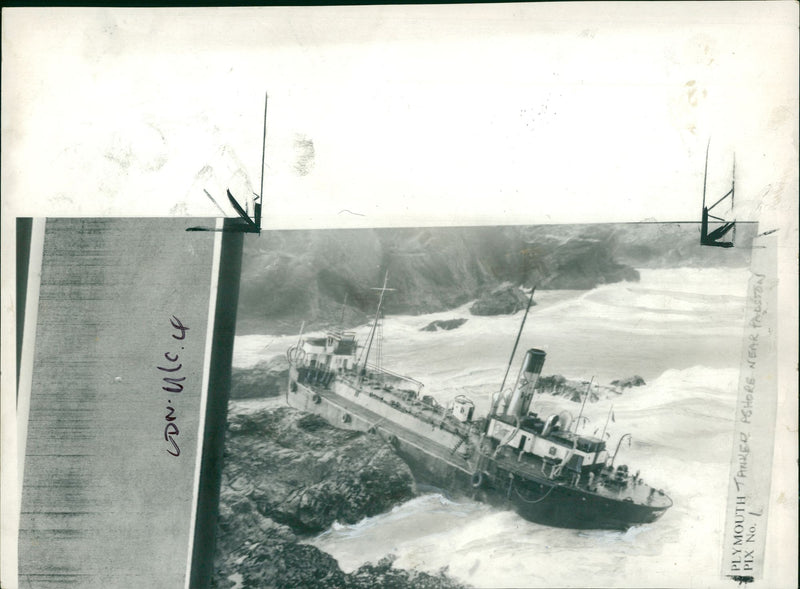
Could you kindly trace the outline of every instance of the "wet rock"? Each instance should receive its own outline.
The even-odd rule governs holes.
[[[582,403],[588,391],[589,396],[587,401],[591,403],[598,401],[600,397],[599,393],[600,391],[597,385],[589,387],[589,382],[577,380],[571,380],[561,375],[553,375],[541,376],[538,380],[536,386],[536,391],[561,397],[577,403]]]
[[[636,283],[640,278],[639,272],[633,268],[617,261],[612,252],[614,240],[612,236],[601,232],[595,233],[590,232],[570,238],[557,247],[553,247],[548,258],[547,271],[538,282],[539,287],[546,289],[563,289],[588,290],[603,284],[627,281]]]
[[[611,381],[610,385],[625,389],[635,387],[642,386],[646,384],[645,380],[639,375],[635,375],[624,379],[619,379]]]
[[[437,320],[433,321],[426,326],[420,329],[420,331],[424,331],[433,332],[441,330],[450,330],[455,329],[467,322],[467,318],[454,318],[456,319],[444,320]]]
[[[237,527],[235,533],[228,534],[230,546],[223,550],[218,546],[212,587],[219,589],[320,587],[345,588],[347,577],[339,567],[335,559],[317,548],[278,537],[260,536],[258,528]]]
[[[231,416],[226,446],[223,484],[253,500],[260,514],[290,527],[294,532],[304,534],[321,532],[334,522],[355,523],[364,517],[378,514],[415,495],[414,481],[408,467],[380,438],[363,433],[334,428],[318,416],[302,413],[287,407]]]
[[[555,393],[559,392],[562,387],[566,385],[567,379],[561,375],[541,375],[536,382],[536,390],[542,392]]]
[[[227,589],[237,587],[281,587],[314,586],[343,587],[344,575],[333,558],[315,548],[298,544],[298,536],[288,527],[277,523],[259,512],[254,502],[241,491],[235,491],[227,484],[222,487],[216,542],[215,569],[212,587]]]
[[[231,376],[231,387],[230,398],[235,399],[260,398],[278,396],[285,391],[288,381],[289,366],[288,361],[284,355],[280,355],[271,359],[263,361],[250,368],[233,368]]]
[[[470,312],[474,315],[486,316],[489,315],[512,314],[521,309],[526,309],[528,298],[520,288],[506,284],[486,294],[477,300],[470,308]]]
[[[433,589],[454,589],[461,586],[442,573],[435,575],[393,568],[391,558],[363,566],[352,574],[343,573],[334,558],[313,546],[301,543],[303,538],[326,529],[335,521],[351,524],[386,510],[415,495],[415,486],[409,469],[380,438],[367,434],[336,429],[318,416],[282,407],[230,415],[222,483],[212,586],[219,589],[320,587],[349,589],[384,588],[410,589],[419,587]]]
[[[409,571],[393,568],[394,556],[386,556],[377,563],[364,565],[348,576],[348,588],[357,589],[389,588],[440,589],[459,589],[465,586],[447,577],[445,568],[434,575],[417,571]]]
[[[624,389],[645,385],[645,381],[641,376],[635,375],[625,379],[617,379],[606,385],[595,382],[590,386],[590,381],[568,379],[560,374],[540,376],[536,384],[536,392],[547,394],[563,398],[576,403],[583,403],[588,391],[587,402],[594,403],[602,399],[614,398],[619,397]]]

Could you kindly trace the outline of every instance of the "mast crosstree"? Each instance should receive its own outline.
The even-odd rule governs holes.
[[[731,210],[733,212],[735,192],[735,157],[734,155],[731,185],[730,190],[713,204],[707,207],[706,202],[708,162],[710,143],[709,139],[706,152],[703,187],[703,197],[701,227],[701,245],[729,248],[734,246],[736,221],[730,221],[724,218],[711,214],[711,211],[718,205],[727,198],[730,197],[730,202]],[[732,231],[733,236],[730,241],[722,241],[722,238]],[[709,231],[709,223],[714,223],[720,225]]]
[[[380,330],[380,321],[385,293],[396,290],[392,288],[387,288],[388,282],[388,269],[385,274],[383,286],[379,288],[373,288],[370,290],[375,290],[379,292],[378,304],[372,327],[368,336],[367,344],[363,351],[358,363],[361,367],[361,374],[365,374],[369,357],[376,334],[378,332],[378,346],[380,355],[380,341],[381,337]],[[380,367],[380,358],[379,356],[378,367]]]

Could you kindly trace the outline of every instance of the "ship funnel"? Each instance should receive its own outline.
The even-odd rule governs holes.
[[[542,370],[546,354],[543,350],[532,348],[527,351],[519,373],[514,391],[508,404],[505,413],[508,417],[524,417],[528,412],[533,395],[535,387]]]

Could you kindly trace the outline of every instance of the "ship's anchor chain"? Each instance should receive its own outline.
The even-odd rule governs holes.
[[[552,491],[555,486],[550,486],[544,495],[534,500],[528,499],[524,497],[517,487],[513,486],[514,478],[513,473],[509,473],[509,479],[510,477],[508,492],[508,498],[510,498],[512,488],[518,497],[524,502],[530,504],[535,504],[540,502],[547,498]]]

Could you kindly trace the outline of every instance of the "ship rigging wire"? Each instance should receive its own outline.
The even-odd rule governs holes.
[[[515,492],[520,499],[524,502],[529,504],[533,504],[538,503],[546,499],[548,495],[552,492],[554,486],[550,486],[547,492],[543,496],[538,499],[534,500],[529,500],[522,496],[522,495],[517,488],[513,486],[513,480],[512,483],[512,487]]]

